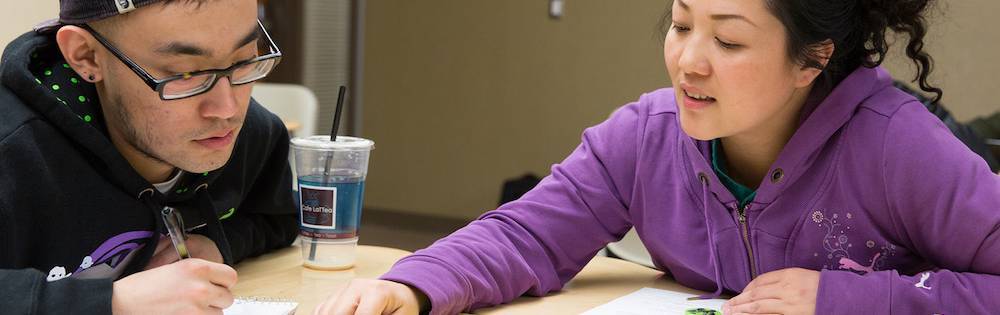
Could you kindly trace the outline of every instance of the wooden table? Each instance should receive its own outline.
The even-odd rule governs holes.
[[[339,271],[321,271],[309,269],[302,266],[302,255],[300,246],[292,246],[269,254],[246,260],[236,266],[240,280],[233,290],[234,295],[240,296],[271,297],[290,299],[300,303],[296,314],[311,314],[315,307],[354,278],[374,279],[389,270],[393,263],[410,253],[403,250],[382,247],[358,246],[358,259],[355,268]]]
[[[685,287],[677,283],[671,278],[664,276],[663,272],[634,263],[620,259],[598,256],[593,259],[577,276],[566,285],[562,291],[551,293],[544,297],[521,297],[510,303],[491,308],[476,310],[476,314],[578,314],[645,287],[661,289],[692,294],[702,294],[702,292]]]
[[[287,298],[300,303],[297,314],[310,314],[317,305],[354,278],[376,278],[388,270],[392,264],[409,253],[402,250],[370,246],[358,246],[358,261],[355,268],[342,271],[317,271],[302,267],[300,246],[293,246],[267,255],[247,260],[236,266],[239,274],[239,282],[233,290],[237,296],[257,296]],[[563,290],[542,298],[522,297],[508,304],[486,309],[476,310],[476,314],[578,314],[644,287],[649,287],[695,294],[700,292],[679,285],[659,271],[623,260],[596,256]]]

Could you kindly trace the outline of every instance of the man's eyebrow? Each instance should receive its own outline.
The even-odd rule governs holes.
[[[240,48],[249,44],[255,40],[259,39],[262,35],[259,27],[256,23],[252,30],[245,36],[235,45],[234,50],[238,50]]]
[[[178,41],[174,41],[158,47],[154,50],[159,54],[172,55],[210,56],[212,56],[211,52],[194,44]],[[246,35],[235,45],[234,50],[236,50],[260,38],[262,34],[256,24],[253,29]]]
[[[204,56],[211,56],[211,53],[207,51],[207,50],[190,43],[180,42],[175,41],[161,46],[155,49],[155,53],[156,52],[160,54],[171,55],[181,55]]]

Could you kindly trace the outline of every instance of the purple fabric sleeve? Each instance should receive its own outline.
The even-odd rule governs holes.
[[[619,110],[607,121],[584,132],[582,142],[570,156],[552,168],[552,174],[541,181],[537,187],[517,200],[485,214],[465,227],[429,247],[399,261],[382,279],[406,283],[426,293],[431,301],[432,314],[449,314],[508,302],[526,293],[538,296],[560,289],[607,243],[620,239],[631,226],[627,210],[635,175],[635,158],[640,136],[646,120],[645,107],[636,102]]]

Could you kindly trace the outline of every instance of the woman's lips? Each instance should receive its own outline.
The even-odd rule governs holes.
[[[682,104],[685,108],[692,110],[697,110],[702,109],[716,102],[715,98],[707,95],[700,89],[691,85],[681,82],[679,91],[683,95]]]
[[[712,99],[706,100],[702,100],[693,98],[685,94],[683,98],[683,103],[684,107],[693,110],[698,110],[707,107],[716,102]]]

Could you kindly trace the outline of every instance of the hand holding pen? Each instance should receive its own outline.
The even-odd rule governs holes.
[[[179,259],[192,257],[218,263],[223,263],[223,258],[215,242],[208,238],[199,234],[187,233],[184,223],[179,211],[170,207],[166,207],[160,212],[168,231],[168,235],[161,237],[158,243],[153,256],[145,268],[147,270],[179,261]]]
[[[184,225],[179,213],[174,208],[163,208],[162,217],[168,230],[168,235],[160,239],[153,257],[144,271],[133,274],[114,282],[112,293],[112,312],[116,314],[145,314],[149,313],[178,314],[214,314],[231,305],[234,299],[231,290],[237,281],[237,272],[231,267],[222,263],[222,257],[213,241],[201,235],[193,234],[186,236]]]

